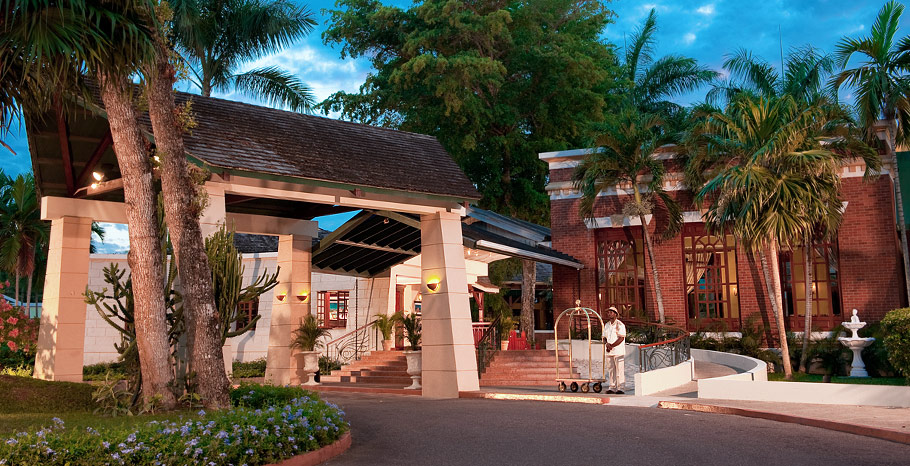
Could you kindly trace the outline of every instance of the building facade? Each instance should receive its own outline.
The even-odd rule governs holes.
[[[653,155],[663,161],[667,172],[664,189],[683,207],[685,223],[680,233],[668,239],[660,237],[667,226],[667,214],[658,204],[644,226],[651,232],[667,322],[685,326],[688,330],[737,331],[744,325],[776,327],[758,258],[750,254],[733,236],[715,236],[706,231],[701,212],[693,203],[693,194],[683,183],[682,167],[672,147],[664,147]],[[573,188],[572,173],[588,150],[573,150],[538,154],[549,165],[552,239],[553,248],[579,259],[586,267],[578,271],[556,265],[553,270],[554,308],[571,307],[576,299],[600,312],[614,304],[627,316],[657,319],[657,306],[651,267],[644,244],[641,220],[622,216],[623,206],[630,198],[630,186],[617,186],[599,195],[593,220],[579,217],[580,193]],[[883,155],[883,172],[869,181],[863,178],[865,166],[860,160],[842,167],[843,222],[835,240],[813,246],[813,330],[830,330],[845,320],[855,308],[864,320],[878,322],[888,311],[902,306],[904,277],[895,210],[892,175],[893,150]],[[803,331],[805,311],[804,258],[802,249],[781,251],[779,257],[786,326],[789,331]]]

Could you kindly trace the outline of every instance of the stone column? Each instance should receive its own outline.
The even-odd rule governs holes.
[[[206,189],[208,196],[208,203],[200,218],[200,227],[203,238],[203,240],[217,232],[226,221],[226,216],[225,195],[223,187],[216,185],[207,184]],[[232,377],[233,346],[231,340],[227,339],[222,349],[225,369],[228,378]]]
[[[92,218],[64,217],[52,219],[42,311],[34,376],[40,379],[62,381],[82,381],[82,374],[84,350],[86,307],[83,294],[88,284],[89,258]]]
[[[310,314],[310,305],[316,297],[311,288],[311,272],[312,238],[304,235],[280,235],[277,262],[279,269],[279,284],[274,288],[267,356],[266,382],[277,385],[299,385],[301,381],[297,373],[297,363],[290,346],[293,331],[304,317]],[[296,297],[303,292],[310,292],[309,297],[305,303]],[[283,300],[278,299],[282,294],[285,295]]]
[[[422,294],[422,374],[423,396],[437,398],[457,398],[460,391],[477,391],[479,386],[472,332],[460,214],[439,211],[439,213],[421,216],[421,255],[422,279],[420,287]],[[440,281],[436,291],[431,291],[426,285],[432,280]]]

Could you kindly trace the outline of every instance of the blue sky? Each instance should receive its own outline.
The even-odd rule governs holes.
[[[624,39],[636,29],[651,8],[656,8],[658,15],[658,42],[655,57],[672,53],[696,58],[703,64],[719,70],[725,55],[743,47],[779,66],[781,41],[785,53],[789,48],[810,44],[830,52],[842,36],[867,35],[876,14],[885,1],[816,0],[808,1],[759,0],[671,1],[640,2],[629,0],[618,0],[609,5],[616,14],[615,23],[607,27],[603,37],[621,46]],[[310,85],[319,101],[339,90],[355,92],[369,71],[369,64],[363,60],[341,60],[339,51],[323,45],[321,38],[327,16],[320,10],[334,7],[334,0],[304,2],[316,15],[320,25],[315,32],[295,45],[279,53],[248,64],[248,68],[276,64],[299,75]],[[8,173],[19,173],[30,170],[27,143],[20,127],[14,127],[11,134],[2,137],[18,153],[14,156],[0,147],[0,166]],[[686,104],[703,99],[706,88],[675,99],[680,103]],[[909,11],[902,22],[902,34],[910,34]],[[224,94],[218,97],[255,102],[240,95]],[[338,218],[330,222],[322,222],[320,226],[332,228],[338,224]],[[385,1],[386,4],[407,5],[406,1]]]

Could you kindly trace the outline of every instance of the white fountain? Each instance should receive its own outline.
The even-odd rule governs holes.
[[[838,340],[853,352],[853,357],[850,374],[851,377],[869,377],[862,359],[861,353],[864,348],[872,344],[875,338],[859,338],[857,331],[866,326],[866,322],[861,322],[857,314],[858,311],[854,308],[850,322],[844,322],[843,326],[852,331],[852,337],[839,337]]]

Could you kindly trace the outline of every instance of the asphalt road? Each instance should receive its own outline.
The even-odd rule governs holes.
[[[429,400],[413,397],[323,393],[322,397],[341,406],[352,425],[353,445],[347,452],[326,464],[331,465],[636,465],[838,465],[890,464],[910,466],[910,446],[866,437],[791,424],[725,415],[618,406],[473,399]]]

